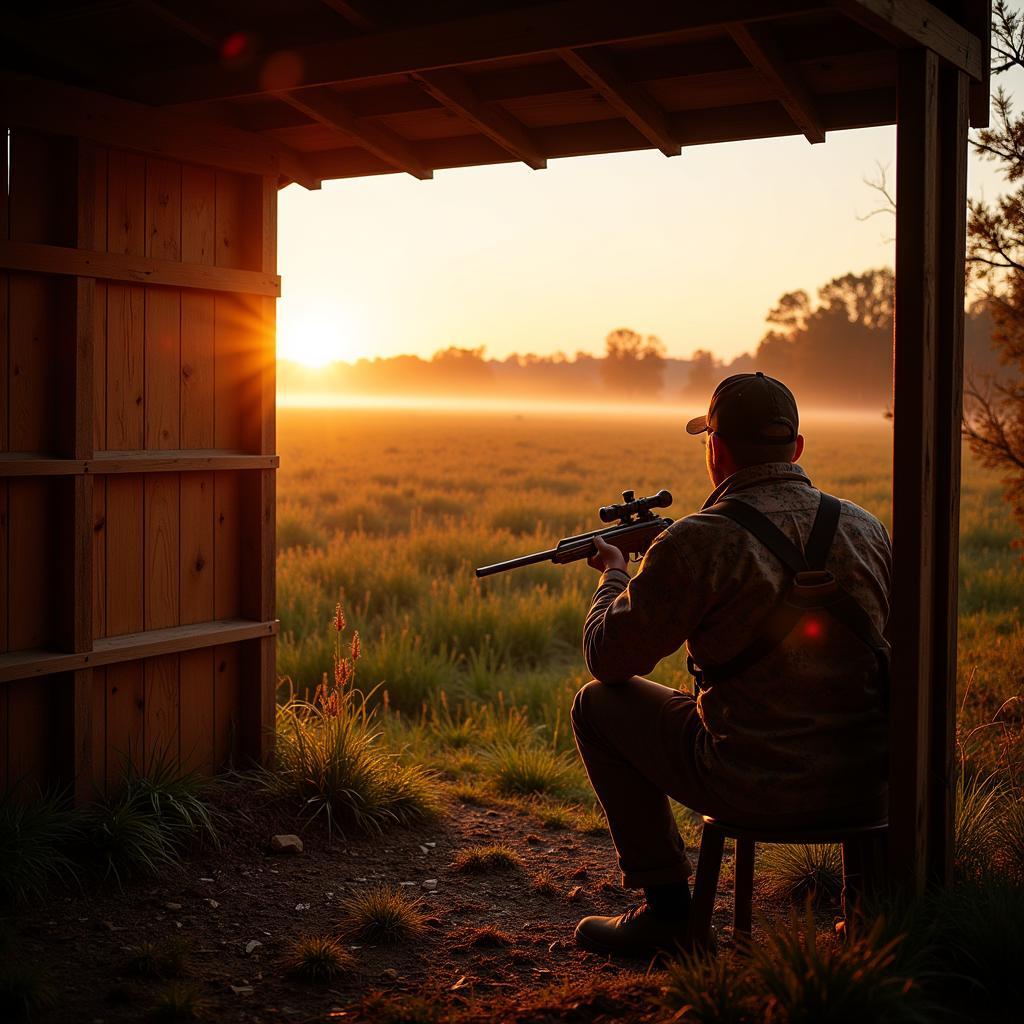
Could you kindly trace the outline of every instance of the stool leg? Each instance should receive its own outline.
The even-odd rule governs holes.
[[[863,840],[858,836],[852,836],[842,841],[843,885],[842,908],[846,926],[846,932],[849,936],[851,928],[855,926],[855,919],[863,898],[865,886],[865,870]]]
[[[713,826],[705,824],[702,832],[689,929],[690,948],[699,951],[707,949],[710,938],[711,919],[713,913],[724,846],[724,834]]]
[[[734,938],[750,940],[752,928],[752,905],[754,870],[755,841],[748,839],[736,839],[735,853]]]

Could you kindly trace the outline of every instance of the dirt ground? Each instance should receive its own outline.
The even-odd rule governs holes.
[[[273,855],[266,850],[270,835],[298,829],[293,810],[269,806],[239,790],[220,795],[227,816],[220,848],[197,849],[178,871],[119,887],[111,882],[58,896],[14,919],[14,950],[50,970],[60,1003],[33,1021],[107,1024],[150,1019],[165,982],[131,978],[127,966],[132,946],[183,935],[191,947],[186,978],[200,989],[206,1019],[232,1022],[423,1021],[422,999],[486,1020],[646,1021],[652,1016],[643,995],[657,987],[646,962],[613,961],[575,948],[574,925],[586,913],[620,913],[632,897],[621,889],[609,837],[547,827],[525,810],[471,806],[451,797],[442,817],[426,825],[328,845],[323,825],[313,824],[301,832],[305,848],[301,855]],[[403,886],[422,899],[428,926],[424,937],[394,946],[355,945],[358,972],[345,982],[318,986],[289,978],[279,963],[290,940],[305,934],[339,935],[345,918],[339,903],[348,891],[375,882]],[[514,847],[525,866],[482,875],[459,873],[452,864],[458,851],[468,846],[501,842]],[[715,925],[727,950],[730,864],[726,863]],[[556,887],[542,895],[532,885],[540,875]],[[433,892],[422,887],[427,879],[437,880]],[[496,941],[486,930],[504,932]]]

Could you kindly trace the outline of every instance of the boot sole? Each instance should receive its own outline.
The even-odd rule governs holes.
[[[685,939],[671,945],[662,947],[653,945],[640,947],[625,947],[607,943],[603,943],[588,936],[577,929],[574,934],[576,944],[580,947],[589,951],[604,954],[643,959],[658,955],[672,955],[685,948],[687,944]]]

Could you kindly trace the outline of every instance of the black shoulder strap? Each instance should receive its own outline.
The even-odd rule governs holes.
[[[840,500],[823,492],[805,550],[801,552],[767,517],[746,503],[727,499],[706,510],[730,518],[753,534],[795,574],[811,570],[824,570],[837,528],[841,509]],[[782,643],[808,608],[789,601],[787,594],[764,618],[751,642],[733,658],[709,670],[715,680],[740,673],[767,655]],[[827,610],[876,654],[883,680],[887,678],[888,645],[861,606],[840,587],[838,593],[821,606]]]
[[[804,552],[808,569],[813,570],[824,570],[837,528],[841,510],[841,502],[831,495],[821,492],[818,510]]]
[[[708,513],[721,515],[732,520],[752,534],[794,573],[806,570],[808,566],[804,553],[773,523],[762,513],[747,503],[734,499],[724,499],[704,511]]]

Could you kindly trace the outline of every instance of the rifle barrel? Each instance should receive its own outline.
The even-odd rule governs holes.
[[[545,561],[551,561],[557,549],[549,549],[509,560],[478,568],[474,571],[477,578],[481,578],[509,570],[523,567]]]

